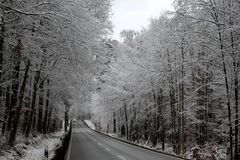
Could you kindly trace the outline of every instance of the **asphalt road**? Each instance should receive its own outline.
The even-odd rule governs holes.
[[[72,139],[70,145],[70,151],[69,160],[179,160],[181,159],[162,154],[151,151],[135,146],[119,141],[103,135],[97,133],[93,131],[88,128],[81,122],[78,125],[74,124],[73,126]]]

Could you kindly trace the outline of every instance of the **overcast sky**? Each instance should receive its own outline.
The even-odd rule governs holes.
[[[113,6],[112,10],[113,14],[112,19],[114,27],[114,31],[113,38],[119,40],[120,40],[119,35],[120,32],[125,29],[132,29],[140,31],[144,26],[146,28],[149,23],[149,19],[152,18],[159,17],[162,12],[169,10],[173,10],[172,6],[171,5],[173,0],[113,0]]]

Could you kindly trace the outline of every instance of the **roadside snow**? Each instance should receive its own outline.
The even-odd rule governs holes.
[[[49,153],[49,159],[53,158],[56,148],[60,146],[61,144],[60,136],[61,137],[65,134],[63,133],[65,132],[61,131],[53,134],[51,134],[44,136],[41,135],[35,138],[29,140],[25,140],[25,142],[21,141],[23,142],[17,144],[11,149],[6,151],[2,151],[0,158],[2,160],[44,160],[44,152],[45,148],[47,148]]]
[[[112,137],[117,138],[118,138],[118,135],[114,133],[107,133],[109,134],[105,133],[106,134]]]
[[[91,120],[84,120],[84,121],[87,125],[87,126],[93,130],[96,130],[95,126]]]

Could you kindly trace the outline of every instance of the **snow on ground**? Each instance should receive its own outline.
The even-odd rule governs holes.
[[[200,157],[201,157],[205,160],[212,158],[212,154],[214,154],[215,158],[218,160],[225,160],[226,158],[226,150],[225,146],[222,145],[218,146],[211,146],[210,144],[205,146],[204,145],[204,149],[200,149],[199,153]],[[162,151],[162,148],[161,144],[156,145],[158,146],[152,147],[152,144],[148,141],[143,141],[135,142],[129,141],[127,142],[133,143],[140,146],[154,150],[164,152],[168,154],[174,155],[178,156],[176,155],[178,154],[174,153],[172,145],[170,144],[165,143],[165,149],[166,150]],[[191,150],[187,150],[183,157],[185,157],[188,159],[192,159],[193,149],[189,149]],[[101,132],[115,138],[120,139],[126,141],[127,141],[125,137],[119,137],[117,134],[113,133],[107,133]],[[213,153],[213,149],[214,147],[214,151]]]
[[[198,147],[198,146],[191,148],[191,150],[186,153],[188,159],[192,159],[193,157],[192,158],[193,153],[192,153],[194,149],[197,149],[198,150],[198,154],[201,158],[201,159],[205,160],[212,159],[221,160],[225,160],[226,158],[226,147],[223,145],[219,145],[207,144],[202,148]]]
[[[126,141],[130,143],[132,143],[139,146],[147,148],[158,151],[164,152],[169,154],[176,155],[173,151],[173,149],[171,145],[166,143],[165,144],[165,149],[166,150],[162,151],[162,145],[160,144],[156,145],[158,146],[152,147],[151,143],[148,142],[150,141],[141,141],[141,139],[138,143],[137,141],[135,142],[129,141],[125,139],[127,138],[123,137],[119,137],[118,134],[114,133],[107,133],[101,132],[104,134],[106,134],[110,136],[121,140]]]
[[[118,138],[118,135],[114,133],[108,133],[109,136],[116,138]],[[107,133],[106,132],[106,134],[107,134]]]
[[[41,135],[40,135],[35,138],[26,140],[26,139],[23,138],[20,140],[21,142],[17,144],[11,149],[5,151],[1,151],[0,158],[2,160],[44,160],[44,152],[45,148],[47,148],[49,153],[49,159],[53,158],[56,148],[58,148],[61,144],[60,136],[61,138],[64,134],[64,132],[62,131],[51,134],[45,136]]]
[[[91,120],[84,120],[84,121],[88,126],[90,128],[94,130],[96,130],[95,126]]]

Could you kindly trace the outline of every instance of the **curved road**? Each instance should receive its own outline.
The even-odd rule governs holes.
[[[77,125],[73,125],[72,139],[70,149],[70,153],[69,160],[181,160],[181,159],[162,154],[144,149],[139,147],[128,144],[111,138],[97,133],[87,128],[83,122],[82,122]]]

